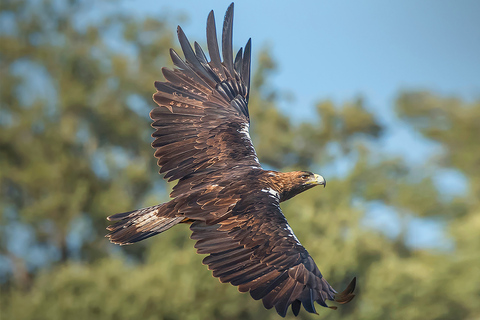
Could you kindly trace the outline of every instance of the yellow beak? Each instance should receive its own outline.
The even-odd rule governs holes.
[[[308,184],[321,185],[326,186],[326,180],[321,175],[315,174],[314,175],[314,179],[310,180],[308,183]]]

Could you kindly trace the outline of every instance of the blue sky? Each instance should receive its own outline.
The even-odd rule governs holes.
[[[455,95],[470,101],[480,97],[480,2],[472,0],[460,1],[429,0],[425,1],[382,1],[378,0],[360,1],[300,1],[293,5],[291,1],[262,1],[244,0],[235,2],[234,33],[234,46],[241,47],[252,36],[254,55],[263,45],[268,45],[279,68],[272,78],[273,84],[295,98],[281,104],[281,108],[298,120],[304,120],[314,115],[314,104],[320,100],[329,99],[339,103],[363,96],[369,108],[390,128],[383,147],[389,152],[402,155],[410,161],[420,162],[436,151],[435,146],[424,141],[394,119],[392,104],[399,91],[409,89],[426,89],[442,95]],[[231,1],[198,0],[189,0],[161,2],[152,0],[137,1],[123,0],[121,8],[133,14],[143,15],[150,14],[168,15],[174,23],[180,23],[191,41],[205,42],[205,27],[207,14],[213,9],[216,13],[217,29],[221,26],[224,13]],[[188,17],[183,22],[181,15]]]
[[[289,1],[260,1],[244,0],[235,2],[234,31],[234,44],[237,48],[244,45],[248,38],[252,38],[254,56],[263,46],[268,45],[274,58],[278,64],[278,70],[272,77],[273,86],[294,97],[293,101],[285,100],[280,104],[283,111],[297,120],[313,119],[315,103],[321,100],[330,99],[339,104],[362,95],[368,107],[389,128],[379,147],[394,155],[400,155],[410,162],[419,166],[432,155],[441,152],[439,146],[427,141],[396,118],[393,112],[393,103],[400,90],[425,89],[444,96],[457,96],[469,101],[480,98],[480,1],[469,0],[461,1],[430,0],[418,1],[382,1],[378,0],[360,1],[300,1],[294,5]],[[188,0],[173,2],[123,0],[119,9],[135,15],[166,15],[175,23],[180,23],[190,40],[205,43],[205,28],[207,15],[212,8],[216,12],[217,29],[221,28],[224,13],[230,2],[209,0],[200,1]],[[465,191],[465,180],[453,171],[445,171],[437,176],[442,180],[448,179],[450,191],[456,190]]]
[[[275,84],[292,92],[295,96],[302,115],[308,116],[314,102],[320,99],[331,98],[338,101],[348,100],[359,94],[365,95],[378,108],[389,103],[389,99],[401,88],[425,88],[444,94],[460,95],[470,100],[480,95],[480,2],[476,1],[370,1],[300,1],[294,5],[289,1],[259,1],[245,0],[235,3],[234,42],[237,47],[243,45],[250,36],[257,51],[265,42],[271,46],[272,52],[280,67],[274,78]],[[174,17],[184,13],[189,19],[181,25],[191,40],[204,41],[206,17],[211,8],[216,12],[217,27],[221,25],[224,13],[230,1],[198,1],[186,0],[162,4],[158,1],[141,1],[123,0],[123,7],[139,14],[167,13]]]

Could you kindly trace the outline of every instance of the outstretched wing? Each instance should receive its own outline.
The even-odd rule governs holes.
[[[156,92],[152,98],[159,106],[151,111],[152,125],[156,130],[152,135],[155,139],[152,145],[156,149],[155,156],[160,167],[160,173],[165,173],[165,178],[170,181],[197,174],[240,166],[260,167],[249,133],[249,116],[247,103],[249,98],[251,42],[247,42],[244,53],[241,48],[233,61],[232,40],[233,2],[226,12],[223,28],[222,45],[223,63],[221,60],[218,45],[213,11],[209,14],[207,24],[207,39],[210,61],[208,61],[201,47],[195,42],[193,50],[182,29],[178,27],[178,36],[185,59],[184,61],[173,49],[170,50],[171,58],[176,67],[173,71],[166,68],[162,69],[166,82],[155,82]]]
[[[192,234],[191,238],[197,240],[196,244],[197,252],[203,254],[210,254],[203,261],[221,282],[228,282],[238,287],[240,292],[249,292],[254,299],[262,299],[264,306],[268,309],[275,307],[278,314],[284,317],[290,304],[294,315],[298,314],[302,304],[308,312],[315,313],[314,301],[327,308],[325,301],[330,300],[340,303],[347,303],[354,298],[355,278],[342,293],[338,294],[323,277],[311,256],[298,240],[286,220],[280,209],[278,196],[265,190],[261,191],[252,190],[237,203],[228,217],[215,224],[208,223],[215,219],[207,216],[204,221],[196,221],[191,226]],[[212,215],[221,210],[211,207]]]

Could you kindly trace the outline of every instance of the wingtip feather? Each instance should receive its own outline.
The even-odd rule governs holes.
[[[233,16],[234,4],[233,1],[227,9],[224,19],[222,38],[222,50],[223,62],[228,71],[232,77],[234,76],[233,63],[233,48],[232,44],[233,30]]]
[[[340,293],[335,294],[335,300],[336,302],[341,304],[345,304],[351,301],[355,296],[354,292],[356,285],[356,277],[354,277],[347,287],[346,286],[345,290]]]

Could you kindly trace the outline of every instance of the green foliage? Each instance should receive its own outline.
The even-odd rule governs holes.
[[[415,92],[411,93],[404,93],[399,96],[397,104],[397,112],[400,117],[411,124],[413,128],[419,131],[426,137],[441,144],[444,148],[443,156],[437,160],[441,166],[456,168],[469,177],[471,181],[471,186],[472,196],[478,197],[480,190],[480,146],[477,139],[480,135],[480,100],[470,104],[464,103],[458,99],[452,98],[443,99],[424,92]]]
[[[91,3],[73,0],[60,7],[56,1],[3,1],[0,18],[15,22],[11,29],[0,31],[0,132],[0,320],[9,319],[279,319],[278,315],[229,285],[220,284],[201,263],[203,257],[196,254],[186,226],[181,226],[134,246],[118,248],[104,238],[107,215],[165,201],[170,186],[160,181],[150,145],[148,112],[152,106],[153,81],[160,79],[161,67],[168,64],[168,48],[174,46],[172,29],[165,18],[134,19],[128,15],[106,11],[98,21],[88,22],[85,10]],[[260,65],[254,74],[250,108],[252,120],[252,137],[262,164],[282,170],[301,168],[318,171],[328,178],[328,188],[308,191],[283,204],[282,208],[299,239],[309,251],[330,283],[341,290],[354,275],[358,278],[357,299],[336,311],[318,307],[321,319],[480,319],[480,204],[479,136],[480,102],[467,104],[457,99],[445,98],[422,92],[404,92],[397,98],[396,109],[399,118],[424,137],[438,143],[443,151],[441,156],[430,159],[421,167],[416,167],[382,152],[378,147],[384,135],[383,127],[361,99],[339,106],[327,101],[318,103],[316,120],[295,124],[276,107],[280,95],[269,83],[269,73],[277,67],[266,49],[256,58]],[[451,250],[432,250],[413,248],[405,244],[405,226],[397,237],[364,225],[370,202],[380,203],[394,210],[401,224],[407,224],[409,217],[426,217],[447,223],[446,236],[454,243]],[[468,194],[451,198],[438,191],[435,181],[437,169],[457,169],[468,181]],[[329,176],[328,168],[340,158],[348,158],[353,168],[341,176]],[[14,244],[25,238],[25,232],[30,236],[28,247],[17,251]],[[315,315],[301,312],[299,319],[318,319]],[[27,229],[20,232],[19,224]]]
[[[166,62],[165,53],[171,45],[171,33],[164,22],[155,20],[135,21],[122,16],[105,17],[102,21],[83,30],[75,27],[70,16],[79,17],[75,12],[85,9],[79,2],[62,9],[48,1],[41,5],[36,2],[4,3],[2,13],[13,16],[17,33],[1,35],[2,51],[1,67],[5,72],[2,81],[1,99],[2,103],[2,133],[0,138],[1,166],[9,170],[1,170],[2,194],[1,199],[2,207],[14,212],[19,220],[33,226],[38,240],[59,249],[61,261],[69,257],[66,240],[73,220],[87,213],[96,229],[94,234],[101,234],[105,226],[105,215],[140,205],[144,196],[152,186],[152,176],[156,170],[148,138],[150,133],[147,107],[151,100],[152,82],[159,75],[153,71]],[[107,47],[106,40],[112,28],[120,26],[127,37],[117,39],[124,47],[135,46],[136,56]],[[90,239],[88,255],[103,255],[106,243],[100,238]],[[133,100],[137,108],[146,108],[137,113],[128,103]],[[17,75],[16,68],[28,68],[27,72]],[[50,225],[45,231],[45,222]],[[38,81],[38,73],[43,76]],[[142,40],[148,35],[148,41]],[[163,52],[160,58],[157,52]],[[48,93],[39,91],[39,87]],[[157,32],[150,32],[153,27]]]

